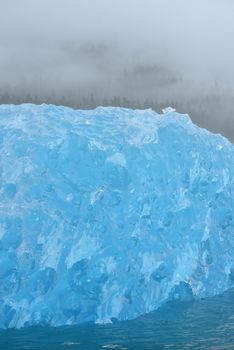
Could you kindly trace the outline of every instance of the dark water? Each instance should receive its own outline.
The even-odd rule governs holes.
[[[32,350],[36,349],[45,350],[81,350],[112,349],[123,350],[132,349],[136,350],[149,349],[171,349],[175,350],[192,349],[208,349],[213,350],[230,349],[234,350],[234,288],[220,296],[193,302],[175,303],[168,304],[158,311],[132,321],[122,322],[104,326],[88,324],[74,327],[48,328],[37,327],[20,330],[14,330],[0,331],[0,350],[19,349],[23,349]]]

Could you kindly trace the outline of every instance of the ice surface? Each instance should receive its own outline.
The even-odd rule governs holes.
[[[79,323],[88,321],[109,322],[114,319],[122,320],[131,319],[155,309],[169,299],[187,300],[217,294],[234,285],[234,146],[221,136],[212,134],[192,124],[188,116],[178,114],[172,109],[165,109],[162,117],[151,110],[146,111],[115,108],[98,108],[92,111],[77,111],[67,108],[48,105],[36,106],[28,104],[20,106],[6,105],[0,106],[0,328],[27,326],[40,323],[54,326]]]

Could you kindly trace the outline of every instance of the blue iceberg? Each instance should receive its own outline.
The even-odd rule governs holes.
[[[182,115],[169,108],[160,115],[151,110],[135,110],[120,108],[98,108],[91,111],[75,110],[64,107],[25,104],[20,106],[4,105],[0,107],[0,328],[22,327],[38,324],[55,326],[76,324],[89,321],[102,322],[131,319],[156,309],[168,300],[188,300],[216,295],[234,286],[234,146],[222,136],[213,134],[194,125],[187,115]]]

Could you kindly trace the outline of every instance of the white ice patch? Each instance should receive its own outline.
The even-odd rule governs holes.
[[[76,244],[72,247],[69,254],[66,259],[66,264],[68,269],[72,267],[73,264],[82,259],[90,259],[96,252],[100,251],[100,248],[98,242],[93,238],[92,238],[85,234],[83,234]]]

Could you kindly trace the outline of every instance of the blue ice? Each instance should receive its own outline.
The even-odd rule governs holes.
[[[168,300],[188,300],[216,295],[234,285],[234,145],[220,135],[215,135],[194,125],[187,115],[182,115],[169,108],[161,115],[151,110],[135,110],[120,108],[98,108],[91,111],[75,110],[64,107],[25,104],[20,106],[10,105],[0,105],[0,324],[0,328],[21,327],[39,324],[55,326],[76,324],[91,321],[104,323],[119,320],[131,319],[156,309]]]

